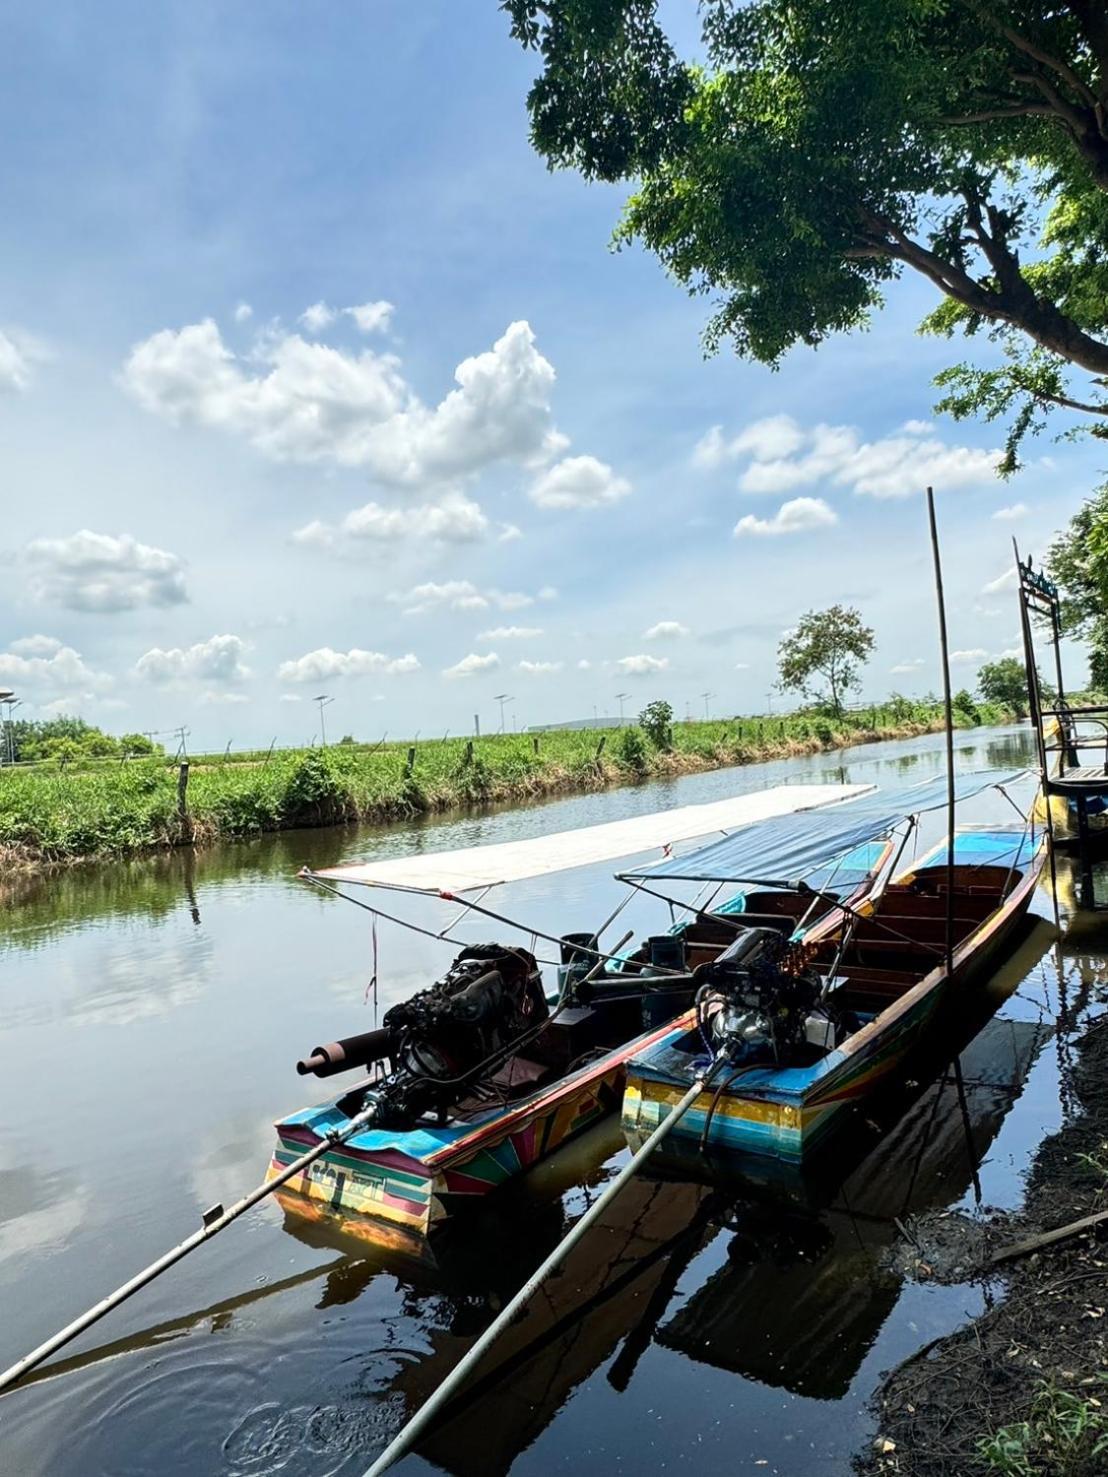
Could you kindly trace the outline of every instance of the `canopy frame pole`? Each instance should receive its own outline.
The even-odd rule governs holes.
[[[504,1329],[511,1324],[533,1294],[560,1265],[610,1203],[633,1177],[658,1144],[665,1138],[692,1106],[727,1058],[718,1055],[655,1129],[605,1190],[582,1215],[565,1237],[529,1278],[421,1407],[413,1415],[366,1471],[363,1477],[377,1477],[410,1451],[444,1405],[448,1403]]]
[[[954,943],[954,902],[956,805],[952,705],[948,639],[941,555],[938,534],[933,487],[927,486],[926,496],[933,561],[944,699],[946,765],[947,771],[947,897],[945,934],[947,973],[953,975]]]

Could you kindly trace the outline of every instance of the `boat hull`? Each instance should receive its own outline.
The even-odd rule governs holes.
[[[742,1089],[731,1085],[726,1067],[699,1097],[672,1131],[673,1137],[719,1151],[768,1156],[796,1163],[822,1145],[850,1108],[879,1088],[929,1033],[936,1017],[954,994],[990,973],[1009,938],[1026,913],[1041,873],[1045,855],[1041,848],[1034,853],[1017,885],[1002,906],[955,949],[952,972],[938,966],[827,1058],[816,1075],[767,1067],[744,1072]],[[623,1101],[621,1124],[633,1147],[653,1132],[688,1090],[690,1072],[677,1072],[663,1042],[631,1063]],[[668,1033],[671,1043],[695,1031],[695,1012],[690,1012]]]
[[[597,1062],[489,1120],[465,1129],[450,1128],[392,1135],[373,1130],[331,1148],[286,1184],[288,1190],[333,1211],[371,1217],[418,1235],[428,1234],[436,1225],[537,1164],[619,1106],[625,1085],[627,1061],[668,1033],[669,1023],[639,1036]],[[273,1178],[341,1122],[331,1104],[316,1110],[309,1109],[277,1124],[278,1141],[267,1176]]]

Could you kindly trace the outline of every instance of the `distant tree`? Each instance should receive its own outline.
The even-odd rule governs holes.
[[[1089,643],[1090,682],[1099,691],[1108,691],[1108,485],[1104,485],[1086,501],[1048,550],[1045,566],[1050,577],[1059,587],[1063,633]]]
[[[118,748],[122,754],[134,757],[144,757],[164,753],[163,746],[156,743],[144,733],[129,733],[121,736],[117,741]]]
[[[968,689],[962,688],[953,694],[952,701],[952,709],[955,717],[959,716],[973,725],[979,722],[979,713],[972,694]]]
[[[351,746],[356,744],[355,737],[349,734],[345,734],[338,741],[340,746]]]
[[[639,727],[644,731],[655,746],[660,749],[668,749],[672,744],[673,708],[666,700],[654,700],[645,707],[640,714],[638,720]]]
[[[698,6],[701,37],[690,37],[693,7],[662,7],[657,0],[502,0],[516,38],[540,58],[528,99],[533,144],[552,167],[574,167],[591,179],[633,182],[618,240],[642,242],[690,292],[710,297],[717,308],[706,333],[710,348],[729,339],[741,354],[773,365],[795,344],[810,345],[864,324],[898,274],[916,272],[944,297],[924,329],[998,341],[999,366],[956,365],[940,377],[944,408],[956,415],[1011,416],[1006,471],[1014,468],[1019,439],[1057,408],[1088,417],[1093,434],[1108,435],[1108,46],[1108,15],[1101,0],[757,0],[711,0]],[[667,11],[682,19],[671,37],[662,26]]]
[[[779,685],[782,690],[794,691],[830,709],[837,715],[841,714],[844,694],[860,686],[860,668],[867,660],[875,645],[874,631],[865,625],[857,609],[837,604],[823,611],[812,610],[802,616],[795,627],[783,637],[778,648]]]
[[[978,689],[985,700],[1010,710],[1018,717],[1023,717],[1027,710],[1027,685],[1026,670],[1023,662],[1013,657],[1002,657],[994,662],[983,664],[978,673]]]

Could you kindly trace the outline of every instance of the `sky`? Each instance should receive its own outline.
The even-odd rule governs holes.
[[[0,200],[0,686],[16,690],[29,717],[74,712],[115,732],[190,728],[192,749],[313,741],[326,694],[328,734],[374,739],[498,727],[501,693],[508,727],[615,714],[665,697],[680,717],[777,709],[775,646],[801,613],[837,602],[856,605],[877,636],[862,696],[934,691],[940,679],[923,486],[937,488],[956,685],[973,686],[979,665],[1019,645],[1010,538],[1039,555],[1103,474],[1095,444],[1038,442],[1016,479],[995,477],[1001,428],[934,417],[930,381],[953,347],[913,333],[935,294],[919,279],[896,284],[870,331],[790,354],[778,371],[702,351],[709,301],[688,297],[645,252],[609,249],[625,190],[549,172],[528,145],[525,99],[535,63],[514,44],[494,0],[316,0],[9,6],[0,61]]]

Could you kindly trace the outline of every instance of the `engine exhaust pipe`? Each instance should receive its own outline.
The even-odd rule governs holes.
[[[297,1062],[296,1069],[299,1075],[313,1075],[324,1078],[361,1067],[367,1067],[375,1062],[391,1056],[393,1048],[393,1037],[390,1031],[382,1028],[313,1048],[308,1057]]]

